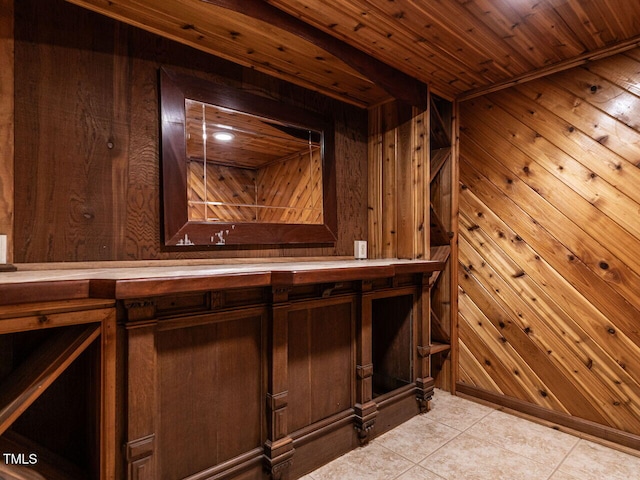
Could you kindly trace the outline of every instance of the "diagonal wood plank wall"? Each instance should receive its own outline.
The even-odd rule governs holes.
[[[640,172],[640,50],[635,50],[460,104],[460,164],[459,287],[459,375],[461,390],[507,397],[553,412],[586,420],[640,436]]]

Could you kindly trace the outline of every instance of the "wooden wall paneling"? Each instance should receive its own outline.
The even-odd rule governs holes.
[[[2,68],[0,72],[0,234],[7,235],[7,263],[13,263],[14,251],[14,0],[1,0],[0,5],[0,64]]]
[[[161,252],[160,201],[160,168],[159,107],[157,101],[159,97],[157,69],[160,63],[169,62],[177,53],[175,47],[169,42],[162,42],[153,36],[134,29],[129,29],[130,76],[126,81],[129,99],[130,131],[128,152],[127,193],[126,202],[127,208],[126,223],[125,250],[121,259],[132,260],[166,258],[170,256]],[[201,67],[201,58],[189,58],[196,66]],[[190,57],[183,53],[185,59]]]
[[[634,238],[615,228],[616,224],[606,217],[593,215],[588,212],[591,207],[569,189],[560,187],[546,188],[538,181],[530,165],[528,174],[520,175],[521,171],[516,165],[518,156],[517,151],[509,150],[510,158],[516,160],[511,172],[482,151],[476,149],[476,158],[482,158],[486,165],[496,176],[503,175],[507,185],[502,189],[513,198],[518,198],[520,206],[534,218],[546,219],[542,223],[547,230],[557,238],[562,238],[563,243],[597,275],[611,287],[622,295],[637,308],[636,273],[629,268],[636,263],[630,255],[635,243]],[[584,204],[586,208],[566,208],[567,205],[579,206]],[[495,179],[494,184],[501,185],[505,182]],[[527,183],[531,188],[522,187],[523,182]],[[474,132],[468,131],[469,136],[475,136]],[[495,152],[502,152],[497,145]],[[544,196],[544,200],[538,195],[539,191]],[[610,231],[617,235],[612,237]],[[490,176],[489,170],[484,171]],[[618,251],[622,249],[629,253]]]
[[[395,148],[396,178],[397,197],[395,198],[397,215],[395,228],[396,236],[396,257],[401,258],[414,258],[416,250],[414,223],[416,218],[417,205],[413,201],[413,196],[417,186],[414,182],[415,178],[415,167],[416,159],[414,155],[415,147],[413,143],[413,114],[409,120],[399,119],[399,124],[396,128]]]
[[[369,235],[370,253],[373,258],[427,258],[429,235],[425,231],[428,219],[427,202],[429,195],[428,180],[429,176],[428,155],[428,111],[421,111],[396,102],[392,102],[371,108],[369,112]]]
[[[500,395],[504,394],[497,384],[491,376],[490,372],[484,369],[482,364],[478,360],[469,350],[463,342],[459,341],[459,378],[458,380],[461,384],[472,385],[479,388],[482,388],[487,391],[496,392]]]
[[[518,149],[491,141],[485,146],[495,152],[508,153],[513,162],[507,165],[499,163],[483,149],[477,148],[478,135],[483,136],[482,128],[465,131],[465,139],[470,147],[474,146],[474,156],[482,161],[481,168],[488,178],[494,178],[493,182],[513,198],[517,198],[520,206],[534,218],[546,219],[539,222],[556,238],[562,238],[562,243],[587,265],[592,272],[621,294],[637,308],[637,291],[634,286],[637,281],[637,273],[631,269],[637,263],[631,255],[631,251],[637,243],[633,237],[626,233],[607,217],[593,215],[593,207],[568,188],[557,184],[552,188],[548,188],[543,184],[530,163],[526,173],[518,166],[529,161]],[[566,208],[567,204],[585,208]],[[619,234],[613,238],[610,233]]]
[[[472,331],[469,335],[479,339],[485,343],[491,351],[491,356],[485,356],[485,366],[489,362],[491,367],[498,371],[509,372],[510,378],[505,378],[504,382],[514,388],[518,393],[516,397],[541,405],[549,409],[567,412],[565,408],[555,395],[540,378],[530,365],[523,359],[515,348],[502,334],[499,325],[494,325],[486,315],[487,311],[482,311],[469,297],[465,291],[459,289],[459,313],[462,327]]]
[[[423,259],[431,258],[430,250],[429,208],[428,201],[430,194],[430,181],[431,176],[430,167],[429,133],[430,125],[429,110],[420,111],[414,107],[412,118],[412,137],[411,141],[412,165],[412,195],[412,203],[414,211],[413,227],[414,245],[413,255],[408,258]]]
[[[636,261],[631,253],[637,243],[637,235],[631,223],[623,219],[637,206],[632,177],[638,173],[628,164],[634,156],[634,132],[626,127],[631,121],[624,113],[630,97],[608,82],[598,81],[590,71],[594,63],[586,68],[542,80],[463,104],[462,172],[463,196],[460,219],[464,221],[465,248],[461,242],[461,265],[465,267],[462,253],[469,254],[468,241],[484,255],[482,260],[476,258],[460,283],[470,289],[469,279],[483,279],[485,294],[498,302],[509,316],[543,352],[546,348],[554,370],[532,361],[535,370],[547,380],[553,371],[561,372],[579,394],[572,398],[569,391],[555,387],[556,396],[573,414],[632,432],[637,430],[631,399],[637,398],[638,386],[633,359],[638,343],[625,317],[637,317],[637,300],[632,286],[636,283]],[[482,298],[476,288],[475,303],[495,322],[501,318]],[[467,379],[471,371],[490,388],[465,351],[462,369]],[[607,210],[609,198],[621,201],[622,213],[616,214]],[[627,124],[620,131],[628,145],[618,140],[612,118]],[[518,263],[511,266],[502,261],[499,251],[503,251]],[[624,104],[615,109],[610,99],[619,94]],[[626,346],[612,346],[610,337]],[[499,277],[506,279],[510,285],[496,283]],[[489,265],[496,270],[491,274],[485,273]],[[491,238],[475,237],[488,232]]]
[[[546,384],[548,389],[543,392],[552,392],[564,406],[568,410],[583,418],[603,424],[620,424],[620,417],[624,418],[627,413],[620,414],[614,406],[619,398],[614,392],[616,377],[612,377],[608,366],[604,368],[592,365],[604,355],[591,341],[580,342],[583,335],[576,331],[574,321],[561,312],[544,307],[540,312],[521,298],[525,296],[516,290],[517,286],[502,281],[494,280],[498,274],[492,269],[483,267],[482,270],[475,269],[473,273],[467,272],[460,277],[469,276],[463,283],[468,287],[471,282],[482,282],[484,287],[495,285],[502,288],[500,298],[496,300],[508,317],[491,317],[491,321],[497,323],[503,336],[502,341],[509,342],[517,348],[527,364],[531,366]],[[479,297],[480,291],[473,285],[473,290],[477,293],[472,300],[488,315],[495,312],[487,308],[486,303]],[[576,346],[567,343],[565,339],[569,335],[576,340]],[[545,322],[552,317],[556,323],[551,329]],[[544,355],[548,357],[550,363],[543,360]],[[469,251],[476,247],[464,247]],[[541,301],[549,301],[540,295]],[[475,262],[464,265],[477,265]],[[528,287],[529,292],[536,289]],[[542,395],[543,390],[536,392]],[[505,302],[514,301],[510,305]],[[597,402],[592,399],[595,395]]]
[[[490,266],[496,263],[489,255],[481,256],[486,251],[480,245],[484,242],[489,245],[492,239],[477,233],[468,241],[463,231],[461,235],[460,276],[461,294],[467,295],[499,330],[502,342],[509,342],[569,412],[579,412],[584,418],[603,424],[609,415],[596,403],[592,403],[591,396],[597,393],[599,399],[607,399],[611,405],[615,402],[607,384],[611,379],[597,378],[597,374],[588,367],[590,353],[582,348],[583,342],[565,344],[562,340],[562,329],[572,323],[566,314],[555,313],[544,308],[537,309],[527,302],[528,298],[543,299],[543,294],[532,285],[523,290],[515,279],[502,278],[501,273]],[[550,328],[544,320],[554,317],[555,328]],[[464,221],[466,228],[474,226]],[[494,297],[489,296],[489,292],[495,292]]]
[[[382,122],[380,126],[382,133],[382,198],[382,215],[383,219],[382,230],[382,258],[397,258],[397,238],[398,220],[397,216],[398,188],[397,180],[398,166],[399,133],[397,128],[399,121],[397,103],[385,103],[382,107]]]
[[[634,113],[640,104],[640,100],[634,87],[640,79],[637,73],[637,69],[640,56],[637,49],[627,51],[625,55],[618,55],[586,65],[583,70],[574,71],[576,78],[573,84],[584,94],[580,96],[590,102],[591,97],[597,97],[597,107],[624,124],[637,130],[640,122]],[[594,92],[592,87],[596,87]]]
[[[601,343],[616,361],[617,368],[622,370],[618,374],[628,373],[636,377],[638,367],[634,352],[637,348],[637,335],[629,323],[629,314],[616,310],[610,306],[615,302],[607,303],[607,299],[616,300],[604,285],[596,290],[591,287],[594,283],[586,282],[581,287],[577,280],[584,279],[585,269],[572,253],[563,253],[561,244],[554,245],[542,229],[535,229],[535,233],[528,232],[526,228],[533,224],[530,219],[525,221],[526,217],[519,211],[511,209],[507,198],[496,193],[486,193],[481,190],[490,188],[488,181],[481,185],[472,180],[466,172],[470,169],[461,157],[461,170],[464,174],[463,182],[477,195],[487,202],[487,195],[494,195],[494,198],[502,198],[501,202],[491,202],[494,212],[480,211],[485,219],[496,216],[511,220],[508,227],[501,220],[497,232],[502,233],[501,242],[502,247],[525,259],[519,270],[511,274],[518,276],[530,276],[540,283],[560,307],[583,319],[580,326],[595,340]],[[637,387],[637,380],[628,385],[634,391]],[[596,303],[608,308],[601,311],[596,308]]]
[[[367,133],[367,111],[337,104],[328,104],[323,98],[315,96],[313,102],[309,101],[312,106],[317,103],[325,109],[325,114],[333,117],[335,123],[336,169],[336,181],[338,221],[338,238],[335,248],[329,248],[304,251],[305,254],[312,255],[317,254],[353,256],[354,240],[367,240],[368,222],[368,211],[367,202],[368,188],[367,180],[368,176],[367,155],[368,138]],[[286,249],[283,254],[288,254]]]
[[[640,228],[633,220],[633,216],[638,207],[638,203],[624,194],[608,181],[608,175],[599,176],[594,170],[599,163],[584,165],[579,155],[573,156],[564,152],[556,147],[546,136],[538,137],[534,143],[535,133],[526,125],[522,131],[520,124],[515,124],[516,135],[523,139],[528,139],[520,144],[523,151],[535,159],[549,172],[593,205],[605,215],[613,220],[630,233],[636,237],[640,236]],[[505,111],[515,113],[515,118],[523,119],[523,107],[530,102],[520,103],[523,98],[510,92],[504,94],[498,99],[498,103]],[[517,114],[513,109],[518,108]]]
[[[16,4],[16,120],[20,127],[16,134],[17,171],[15,195],[17,262],[73,261],[245,257],[352,255],[354,239],[366,239],[366,112],[267,76],[97,15],[59,0],[47,7],[50,17],[45,20],[38,13],[44,8],[41,0],[30,0]],[[336,126],[336,146],[339,237],[335,247],[306,246],[281,248],[250,246],[241,249],[213,247],[205,250],[168,250],[161,247],[158,94],[157,68],[167,64],[182,71],[313,109],[334,119]]]
[[[595,74],[600,78],[605,79],[612,84],[620,88],[619,99],[623,101],[616,106],[616,95],[607,96],[606,92],[609,87],[607,83],[597,83],[598,91],[604,90],[606,101],[598,102],[598,106],[625,124],[637,129],[639,119],[633,114],[638,101],[636,85],[638,81],[637,65],[640,60],[640,52],[638,48],[626,51],[623,55],[616,55],[585,66],[586,70]]]
[[[504,394],[516,398],[533,398],[521,384],[513,381],[515,374],[501,362],[501,360],[492,349],[492,345],[488,345],[476,335],[470,323],[474,319],[468,319],[459,312],[459,337],[460,341],[472,354],[476,362],[479,362]]]
[[[20,245],[18,260],[38,257],[46,261],[57,259],[69,261],[81,257],[91,256],[98,261],[112,258],[112,207],[111,163],[113,152],[109,147],[113,123],[113,57],[106,55],[96,55],[85,47],[91,44],[95,50],[113,52],[113,30],[109,29],[110,22],[93,18],[84,11],[70,17],[63,16],[64,5],[49,5],[50,16],[61,19],[55,22],[58,31],[52,36],[50,20],[36,14],[40,7],[29,2],[18,2],[16,8],[16,191],[21,192],[16,200],[16,220],[21,225],[16,231],[16,244]],[[92,24],[93,29],[77,28],[77,21]],[[33,82],[27,78],[39,78],[47,81]],[[64,62],[59,58],[63,52]],[[68,68],[72,63],[78,67]]]
[[[578,128],[570,124],[561,124],[563,128],[550,131],[544,129],[545,119],[550,116],[533,108],[530,101],[524,96],[512,92],[503,94],[497,100],[499,105],[526,126],[517,133],[524,138],[532,138],[528,131],[535,130],[541,136],[536,143],[530,141],[521,147],[544,165],[546,169],[594,205],[606,215],[610,217],[631,233],[637,236],[640,230],[633,220],[633,215],[627,211],[636,208],[640,198],[636,190],[630,189],[621,178],[629,175],[638,178],[637,168],[627,175],[625,161],[616,160],[608,165],[601,160],[616,157],[601,144],[608,141],[608,135],[598,136],[599,142],[592,138],[585,139],[584,135],[576,134],[571,138],[580,138],[590,145],[591,149],[602,153],[602,157],[594,154],[582,156],[582,149],[577,149],[575,143],[563,144],[564,135],[557,133],[566,128],[571,134]],[[627,135],[630,140],[638,142],[638,133]],[[534,126],[529,123],[532,117],[537,117]],[[621,125],[618,130],[624,131],[627,126]],[[631,153],[633,159],[638,150]],[[523,114],[525,108],[529,109]]]
[[[368,131],[368,174],[367,178],[368,192],[368,256],[371,258],[383,258],[382,247],[382,230],[383,226],[382,205],[383,201],[382,186],[383,144],[380,128],[382,120],[382,110],[380,106],[369,110]]]
[[[122,79],[131,79],[131,61],[128,55],[128,48],[131,30],[119,24],[115,24],[114,30],[113,75],[111,79],[112,83],[113,95],[112,117],[109,132],[107,132],[106,145],[111,154],[111,187],[112,215],[110,219],[110,231],[111,251],[105,258],[126,259],[126,244],[121,240],[127,237],[126,223],[128,206],[126,201],[128,192],[129,148],[131,141],[131,115],[128,107],[131,101],[131,90]]]
[[[626,300],[637,308],[638,304],[637,299],[638,293],[635,286],[638,280],[636,273],[629,268],[628,262],[613,255],[616,249],[614,246],[620,238],[610,238],[600,229],[597,221],[588,222],[593,216],[575,209],[566,209],[567,199],[561,195],[562,189],[544,189],[534,175],[521,174],[521,170],[515,166],[510,169],[496,160],[484,150],[477,147],[477,143],[470,138],[476,136],[470,130],[464,140],[474,147],[475,157],[482,160],[480,167],[487,178],[492,178],[494,184],[500,186],[503,191],[518,201],[518,205],[533,218],[543,218],[542,226],[557,239],[561,238],[564,245],[570,250],[596,275],[609,286],[624,296]],[[510,158],[517,159],[518,155],[510,149]],[[543,199],[538,192],[543,192]],[[533,170],[529,166],[529,174]],[[578,201],[572,205],[580,205]]]
[[[634,160],[640,154],[640,135],[637,130],[615,117],[627,110],[630,102],[635,103],[632,95],[582,68],[572,69],[571,76],[565,72],[555,75],[552,80],[539,80],[517,87],[513,90],[524,100],[529,99],[539,104],[540,116],[548,120],[551,125],[563,121],[574,129],[569,137],[575,144],[584,145],[591,143],[595,149],[605,154],[599,162],[592,162],[593,155],[582,158],[573,153],[577,146],[556,140],[557,133],[553,136],[544,135],[553,143],[561,147],[568,145],[566,151],[587,167],[602,170],[602,176],[633,198],[634,191],[626,192],[629,188],[620,178],[639,174],[633,172]],[[609,169],[602,169],[601,164],[606,165]],[[606,160],[614,164],[608,166]],[[610,102],[615,97],[616,103]]]

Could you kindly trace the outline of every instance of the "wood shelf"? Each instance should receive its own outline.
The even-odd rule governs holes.
[[[446,265],[451,253],[451,245],[442,245],[440,246],[435,246],[431,247],[431,260],[440,262]],[[431,281],[432,286],[436,284],[443,270],[437,270],[432,274]]]
[[[451,247],[447,244],[448,245],[434,246],[431,247],[431,260],[441,262],[445,262],[448,260],[451,253]],[[433,275],[441,273],[439,271],[435,271]]]
[[[431,327],[431,333],[432,339],[435,343],[439,343],[450,344],[451,341],[450,334],[443,329],[440,319],[434,311],[433,308],[430,313]]]
[[[90,324],[65,327],[61,332],[57,332],[40,348],[35,352],[21,365],[12,372],[0,387],[0,436],[4,433],[11,425],[65,370],[100,334],[100,324]]]
[[[432,95],[431,97],[431,145],[433,151],[433,147],[438,148],[446,147],[451,145],[451,134],[450,121],[447,122],[443,117],[441,110],[438,106]]]
[[[450,157],[452,148],[448,147],[436,149],[431,151],[430,158],[430,183],[433,181],[447,161]]]
[[[433,343],[431,344],[430,353],[432,354],[436,354],[448,351],[452,348],[449,344],[439,343]]]
[[[444,267],[440,272],[435,272],[430,279],[430,293],[431,297],[430,314],[430,352],[433,357],[430,364],[431,372],[437,387],[451,391],[455,391],[457,353],[455,317],[455,299],[456,289],[453,285],[456,265],[455,254],[452,250],[452,241],[457,224],[455,217],[455,201],[457,191],[456,168],[457,159],[455,155],[456,149],[457,137],[453,103],[435,95],[430,95],[430,138],[429,142],[430,160],[430,258],[444,263]]]
[[[441,246],[450,244],[450,237],[449,233],[432,205],[430,207],[430,222],[431,244],[433,246]]]

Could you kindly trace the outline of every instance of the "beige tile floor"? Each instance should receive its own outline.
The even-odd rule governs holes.
[[[629,480],[640,479],[640,458],[524,419],[495,409],[436,390],[430,411],[411,420],[375,439],[366,446],[352,451],[305,476],[302,480],[460,480]]]

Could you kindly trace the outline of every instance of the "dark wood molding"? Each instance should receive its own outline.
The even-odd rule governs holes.
[[[505,89],[513,86],[518,85],[540,78],[567,70],[611,56],[616,55],[640,46],[640,36],[636,36],[621,42],[586,53],[551,65],[540,68],[522,75],[475,89],[470,90],[459,95],[456,99],[460,102],[469,100]]]
[[[82,280],[49,281],[21,283],[9,283],[3,284],[1,288],[0,305],[6,305],[26,303],[88,298],[90,281],[86,279]]]
[[[258,19],[294,34],[331,54],[345,62],[395,98],[408,104],[424,110],[427,105],[427,85],[416,79],[376,59],[338,39],[296,18],[261,0],[201,0],[204,2],[231,10]]]
[[[333,120],[306,109],[284,104],[243,90],[222,85],[171,70],[162,68],[160,72],[161,98],[162,191],[164,222],[164,245],[178,250],[211,247],[218,248],[228,246],[234,247],[251,245],[264,247],[278,245],[334,245],[337,240],[337,202],[335,154],[335,136]],[[193,221],[188,218],[188,171],[185,138],[186,115],[184,106],[187,99],[223,107],[281,122],[291,126],[322,132],[322,166],[323,224],[296,224],[278,223]]]
[[[579,418],[560,412],[556,412],[519,399],[487,391],[483,389],[458,382],[456,386],[458,392],[462,394],[511,409],[547,422],[551,422],[579,432],[627,447],[640,450],[640,436],[595,423],[591,421]]]

